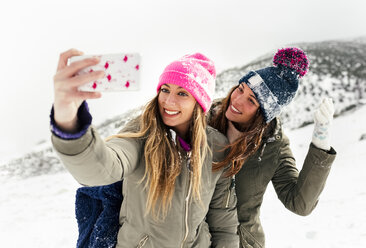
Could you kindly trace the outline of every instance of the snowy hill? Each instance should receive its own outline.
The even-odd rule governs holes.
[[[308,56],[310,63],[309,71],[300,82],[299,89],[292,103],[284,109],[281,115],[286,127],[293,129],[312,123],[312,114],[314,110],[319,104],[323,97],[329,97],[333,98],[337,116],[361,104],[366,101],[366,38],[362,37],[351,41],[328,41],[313,43],[308,43],[294,44],[293,46],[302,48]],[[232,68],[221,73],[217,78],[217,97],[223,97],[232,86],[236,85],[241,77],[251,70],[253,70],[272,65],[273,54],[277,51],[273,51],[240,68]]]
[[[352,40],[359,43],[361,43],[366,44],[366,36],[361,36],[363,37],[359,37],[355,39]]]
[[[31,176],[35,176],[47,174],[52,174],[60,172],[65,170],[59,159],[53,151],[51,146],[50,141],[44,141],[30,152],[18,158],[12,160],[7,163],[0,165],[0,178],[6,179],[10,177],[23,178],[27,178]],[[129,121],[141,113],[141,108],[136,108],[128,111],[111,119],[109,119],[100,124],[97,128],[101,136],[105,138],[112,134],[116,133]]]

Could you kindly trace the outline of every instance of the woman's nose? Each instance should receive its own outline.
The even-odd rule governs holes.
[[[168,105],[175,105],[175,98],[172,94],[168,94],[168,95],[165,100],[165,103]]]
[[[237,106],[241,105],[245,96],[244,94],[240,95],[237,95],[232,98],[232,103],[236,106]]]

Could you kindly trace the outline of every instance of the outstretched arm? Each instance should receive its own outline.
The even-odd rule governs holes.
[[[315,112],[314,117],[315,125],[311,144],[300,173],[298,173],[293,155],[289,146],[289,141],[287,137],[284,137],[283,144],[280,149],[278,163],[280,164],[272,180],[275,189],[279,198],[288,209],[300,215],[306,215],[310,214],[317,204],[319,197],[325,185],[332,164],[335,158],[336,154],[335,150],[329,145],[329,133],[334,111],[331,99],[324,99],[322,103]]]
[[[100,93],[94,92],[82,92],[78,91],[77,87],[90,81],[95,80],[103,76],[104,72],[97,71],[82,75],[76,76],[77,71],[86,67],[97,64],[99,59],[87,59],[67,65],[68,58],[83,54],[76,50],[72,49],[61,54],[56,74],[54,77],[54,87],[55,101],[51,115],[52,135],[52,143],[55,150],[66,167],[80,184],[91,186],[110,184],[119,180],[133,170],[136,166],[139,160],[141,147],[141,142],[134,139],[125,139],[117,138],[113,139],[108,142],[104,142],[94,128],[88,123],[82,123],[80,116],[90,116],[86,107],[86,103],[82,105],[84,100],[100,97]],[[79,129],[80,122],[86,128],[81,133]]]
[[[104,76],[104,71],[95,71],[82,75],[74,75],[80,70],[90,66],[95,65],[99,62],[99,58],[90,58],[75,62],[68,65],[67,63],[68,59],[74,56],[81,55],[84,53],[74,49],[70,49],[60,55],[57,71],[54,77],[54,119],[57,126],[64,131],[71,133],[77,131],[78,125],[77,113],[80,106],[85,99],[93,99],[101,97],[100,92],[86,92],[78,91],[78,87],[88,82],[96,80]]]

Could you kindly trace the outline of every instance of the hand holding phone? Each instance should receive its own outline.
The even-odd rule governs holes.
[[[96,92],[96,91],[100,92],[123,91],[138,90],[139,86],[141,63],[141,56],[137,53],[121,53],[119,54],[91,55],[76,56],[69,58],[69,63],[92,57],[96,57],[100,58],[100,62],[96,65],[85,68],[76,73],[77,75],[81,75],[95,71],[105,71],[105,77],[101,79],[95,81],[89,82],[77,88],[81,91]]]

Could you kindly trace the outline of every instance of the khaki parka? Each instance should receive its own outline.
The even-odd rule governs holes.
[[[227,138],[211,127],[207,127],[206,131],[208,144],[212,151],[205,159],[202,170],[202,187],[201,194],[202,204],[193,199],[191,192],[190,171],[187,165],[187,157],[183,154],[181,173],[176,180],[174,193],[170,210],[164,221],[156,221],[150,214],[146,214],[147,190],[144,186],[146,181],[139,182],[143,177],[145,172],[144,149],[144,139],[128,138],[114,138],[106,142],[102,140],[96,130],[91,126],[81,138],[74,140],[65,140],[58,137],[53,134],[51,138],[55,150],[65,166],[80,184],[90,186],[107,185],[123,179],[123,200],[120,212],[120,221],[121,227],[118,234],[117,248],[128,247],[160,248],[195,247],[199,248],[210,247],[239,247],[239,238],[237,234],[237,228],[238,222],[237,218],[236,203],[232,179],[223,176],[223,171],[212,172],[212,162],[223,160],[225,153],[221,148],[227,144]]]
[[[270,181],[271,180],[278,197],[287,209],[299,215],[305,216],[310,214],[317,204],[320,195],[323,189],[332,164],[336,156],[336,152],[332,147],[330,151],[325,151],[317,148],[311,143],[300,174],[296,166],[296,162],[291,150],[288,137],[283,132],[279,119],[274,119],[272,132],[264,139],[262,144],[258,151],[245,162],[242,168],[235,176],[235,189],[237,197],[237,205],[239,224],[238,230],[240,237],[241,247],[248,248],[261,248],[265,247],[265,238],[262,226],[260,220],[260,209],[263,200],[263,196]]]

